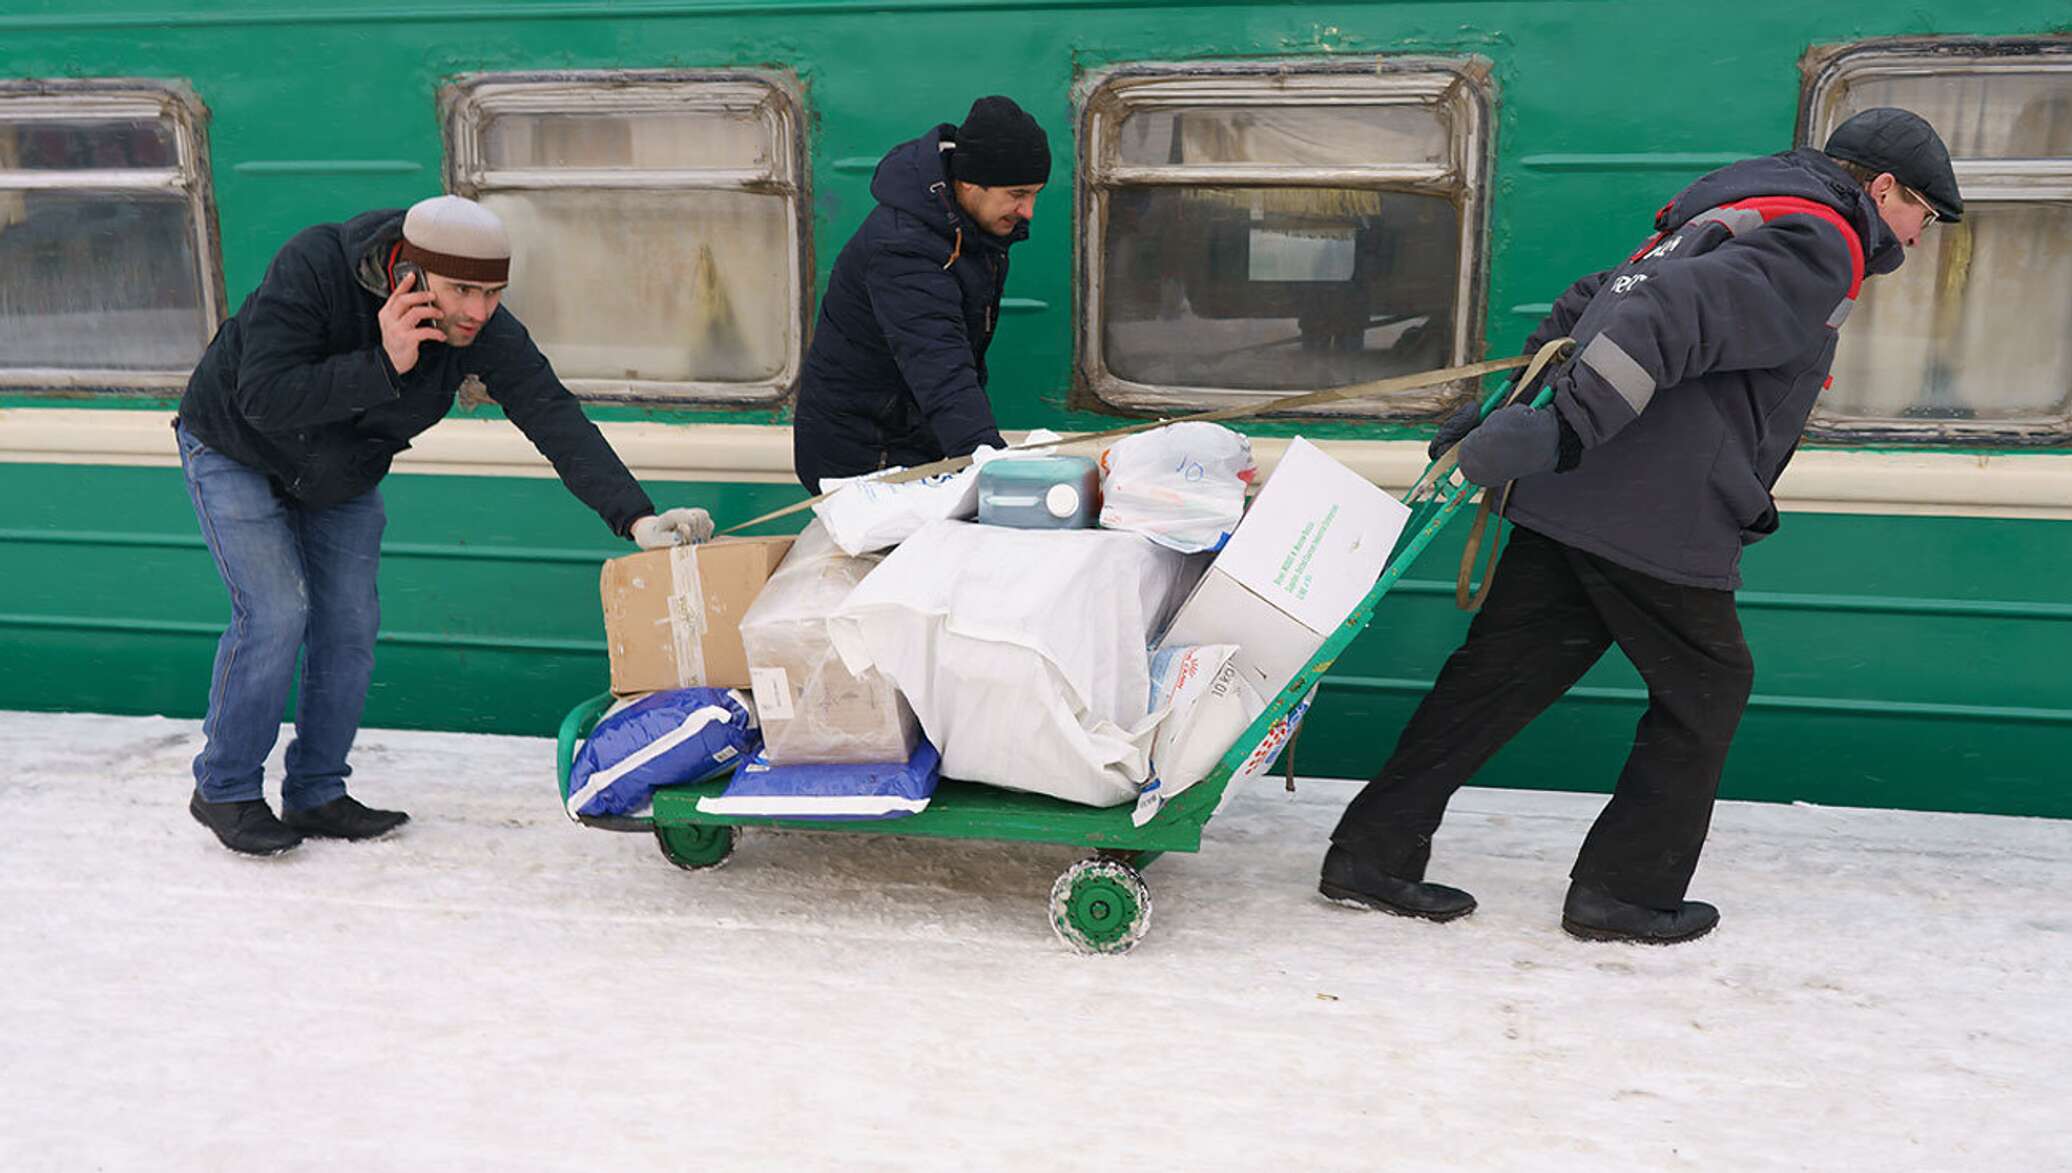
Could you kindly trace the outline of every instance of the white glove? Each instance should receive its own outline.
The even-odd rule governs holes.
[[[665,511],[658,516],[651,515],[636,519],[630,528],[631,537],[642,549],[655,549],[700,543],[712,537],[715,526],[706,510],[698,508],[676,508]]]

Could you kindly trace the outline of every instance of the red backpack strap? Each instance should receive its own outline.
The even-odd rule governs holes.
[[[1658,230],[1629,257],[1629,263],[1636,262],[1669,234],[1662,226],[1666,223],[1675,204],[1673,199],[1659,208],[1654,217],[1654,223]]]
[[[1832,225],[1840,232],[1850,252],[1852,271],[1851,282],[1843,299],[1830,314],[1826,323],[1829,328],[1838,328],[1847,317],[1860,291],[1865,273],[1865,255],[1863,243],[1855,230],[1839,212],[1824,204],[1797,197],[1768,196],[1749,198],[1722,205],[1693,217],[1691,224],[1713,221],[1722,222],[1736,236],[1760,227],[1772,220],[1786,215],[1811,215]]]

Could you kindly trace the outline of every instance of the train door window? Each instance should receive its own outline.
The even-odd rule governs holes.
[[[203,108],[185,89],[153,81],[121,80],[0,81],[0,388],[172,392],[181,388],[218,322],[222,277],[210,208]]]
[[[587,398],[611,400],[768,402],[787,394],[798,370],[805,325],[804,159],[797,94],[785,80],[767,75],[598,72],[466,77],[445,91],[441,103],[448,136],[450,186],[495,210],[511,229],[514,252],[507,306],[524,322],[570,388]]]
[[[2044,43],[1950,43],[1846,49],[1815,65],[1807,95],[1807,142],[1818,145],[1839,122],[1866,108],[1895,105],[1915,111],[1936,127],[1950,149],[1966,211],[1961,223],[1931,225],[1898,272],[1869,281],[1841,336],[1832,382],[1813,419],[1814,433],[1834,438],[1878,434],[1929,442],[2056,442],[2072,437],[2072,42]]]
[[[1081,91],[1080,361],[1087,388],[1107,404],[1130,409],[1220,406],[1373,380],[1468,361],[1479,335],[1490,95],[1484,71],[1465,61],[1370,59],[1354,62],[1132,66],[1090,78]],[[1441,387],[1361,404],[1349,410],[1386,417],[1428,416],[1466,389]]]

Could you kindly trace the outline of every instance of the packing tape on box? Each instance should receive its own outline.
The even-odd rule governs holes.
[[[672,546],[669,551],[672,582],[667,611],[674,656],[678,688],[702,685],[705,675],[702,646],[706,626],[703,619],[704,597],[695,546]]]

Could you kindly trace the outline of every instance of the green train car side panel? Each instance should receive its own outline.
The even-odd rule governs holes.
[[[2062,765],[2072,758],[2072,705],[2067,705],[2061,665],[2072,661],[2072,607],[2055,588],[2072,578],[2072,522],[1788,515],[1782,532],[1749,552],[1742,615],[1758,666],[1756,693],[1722,788],[1732,797],[2072,816]],[[629,550],[552,480],[393,475],[383,489],[392,517],[382,572],[383,631],[366,719],[372,725],[543,735],[606,678],[596,576],[600,560]],[[0,497],[16,503],[0,543],[10,571],[0,583],[0,707],[201,716],[215,641],[230,610],[174,470],[68,469],[69,492],[49,494],[49,469],[0,464]],[[1303,772],[1352,778],[1372,773],[1466,625],[1444,577],[1456,563],[1461,533],[1453,533],[1383,602],[1373,625],[1335,669],[1299,746]],[[1615,651],[1479,777],[1485,784],[1564,789],[1609,789],[1645,700],[1639,679]],[[655,486],[658,500],[698,500],[724,515],[745,516],[797,496],[788,486]],[[102,533],[113,510],[137,531],[128,541],[75,542],[74,533]]]
[[[837,250],[871,208],[869,162],[940,121],[956,121],[977,94],[1011,93],[1049,129],[1055,163],[1028,242],[1015,248],[1009,295],[1044,307],[1007,317],[994,347],[992,395],[1005,427],[1087,425],[1101,417],[1065,411],[1073,350],[1074,85],[1086,71],[1129,62],[1401,54],[1486,59],[1496,97],[1486,333],[1493,354],[1520,344],[1544,305],[1578,275],[1607,266],[1648,234],[1652,213],[1670,194],[1719,161],[1791,146],[1800,92],[1799,58],[1808,47],[1882,36],[2043,34],[2064,29],[2063,5],[2037,0],[1938,8],[1932,16],[1878,3],[1737,5],[1730,20],[1710,6],[1487,0],[1305,4],[952,0],[866,4],[832,0],[623,5],[567,0],[541,7],[490,0],[447,0],[407,7],[299,6],[255,0],[196,8],[179,0],[50,0],[0,16],[0,76],[134,76],[185,81],[209,107],[212,168],[230,306],[240,304],[282,242],[306,225],[439,192],[444,152],[435,104],[439,86],[462,73],[564,69],[759,68],[794,74],[805,97],[816,287],[823,288]],[[1403,435],[1407,428],[1322,424],[1311,435]],[[677,409],[599,408],[600,418],[681,417]],[[765,422],[782,410],[694,412],[699,418]]]
[[[813,281],[822,289],[837,251],[870,208],[870,163],[983,93],[1011,93],[1050,130],[1056,165],[1028,242],[1016,247],[1007,295],[1018,300],[990,351],[991,393],[1004,426],[1090,426],[1112,418],[1067,410],[1074,360],[1074,88],[1087,71],[1130,62],[1407,53],[1487,61],[1495,108],[1482,332],[1491,354],[1513,350],[1569,281],[1627,254],[1665,198],[1718,162],[1792,145],[1807,48],[1887,36],[2046,34],[2066,28],[2062,2],[2019,0],[1922,10],[1875,3],[1691,6],[1515,0],[1277,4],[1140,0],[774,0],[640,4],[439,0],[408,7],[292,6],[272,0],[29,0],[0,11],[0,77],[144,77],[184,81],[208,107],[211,172],[229,306],[241,303],[282,241],[305,226],[442,190],[438,87],[464,72],[751,67],[794,75],[805,103]],[[1733,797],[2072,816],[2072,700],[2060,668],[2072,654],[2072,522],[1796,514],[1749,554],[1742,614],[1758,664],[1757,692],[1723,782]],[[382,579],[384,621],[368,723],[543,735],[605,678],[596,561],[628,549],[551,480],[397,475],[383,486],[391,516]],[[201,715],[216,636],[229,612],[175,470],[0,463],[0,708]],[[1395,591],[1329,680],[1299,750],[1305,774],[1370,774],[1465,625],[1444,585],[1458,550],[1456,533]],[[1603,789],[1614,779],[1643,703],[1638,679],[1615,653],[1481,773],[1486,784]],[[791,485],[655,485],[657,503],[697,502],[730,521],[798,499]],[[598,419],[782,423],[785,408],[594,407]],[[1305,434],[1375,439],[1427,433],[1428,426],[1330,423],[1303,426]],[[0,410],[146,403],[7,395]]]

